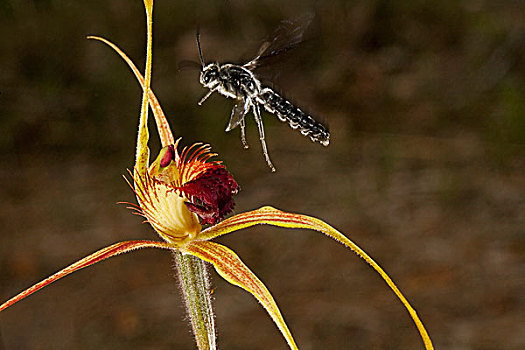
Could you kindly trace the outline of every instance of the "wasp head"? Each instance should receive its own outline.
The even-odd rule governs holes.
[[[200,83],[204,86],[211,89],[215,87],[219,82],[218,80],[219,76],[219,65],[216,63],[211,63],[204,67],[203,68],[201,72],[200,79]]]

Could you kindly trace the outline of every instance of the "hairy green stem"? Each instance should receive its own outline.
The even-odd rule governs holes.
[[[197,344],[199,350],[216,350],[216,340],[214,318],[213,310],[211,300],[210,284],[207,271],[207,267],[204,261],[195,257],[188,255],[183,255],[178,251],[174,251],[174,257],[176,264],[180,284],[185,301],[186,308],[190,319]]]

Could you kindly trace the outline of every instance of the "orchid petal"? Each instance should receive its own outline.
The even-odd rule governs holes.
[[[238,230],[259,224],[265,224],[288,228],[298,228],[309,229],[321,232],[341,243],[353,251],[370,265],[383,279],[401,301],[409,313],[415,324],[420,334],[426,349],[434,349],[431,340],[423,324],[415,311],[393,281],[381,267],[366,253],[353,242],[338,231],[323,221],[316,218],[304,215],[284,212],[270,206],[266,206],[256,210],[239,214],[225,220],[214,226],[208,228],[204,230],[199,234],[198,239],[207,240]]]
[[[13,297],[4,303],[0,305],[0,311],[5,309],[54,282],[59,279],[79,270],[111,257],[134,250],[141,248],[156,248],[169,249],[173,248],[170,244],[162,242],[142,240],[138,240],[136,241],[128,241],[120,242],[104,248],[74,263],[32,286]]]
[[[149,91],[149,102],[154,115],[162,146],[165,147],[174,143],[174,137],[172,133],[168,122],[157,98],[151,88]],[[104,38],[96,36],[89,36],[86,38],[100,41],[106,44],[116,51],[132,70],[143,89],[144,87],[144,79],[142,75],[130,58],[116,45]]]
[[[283,335],[291,349],[298,349],[277,305],[272,296],[266,287],[232,250],[220,244],[208,241],[193,241],[182,248],[181,251],[195,256],[214,265],[217,272],[226,280],[230,283],[244,289],[250,293],[259,301],[269,314]]]

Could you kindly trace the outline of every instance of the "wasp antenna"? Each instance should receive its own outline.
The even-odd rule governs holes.
[[[198,48],[199,55],[202,66],[203,67],[205,66],[205,62],[204,61],[202,52],[200,42],[200,35],[199,28],[197,28],[196,35],[197,44]]]

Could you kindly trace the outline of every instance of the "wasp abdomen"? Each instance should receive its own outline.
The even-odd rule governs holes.
[[[312,141],[320,143],[325,146],[328,146],[330,135],[326,127],[308,115],[271,89],[271,88],[266,87],[262,89],[260,96],[261,101],[267,111],[277,116],[281,121],[286,122],[294,129],[299,129],[304,136],[309,136]]]

